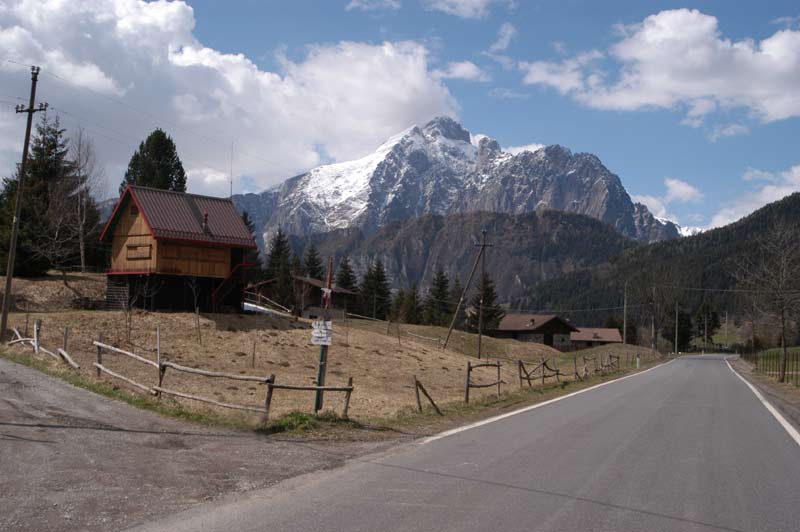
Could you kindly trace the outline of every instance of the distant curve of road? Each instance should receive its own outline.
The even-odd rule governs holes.
[[[201,506],[134,529],[138,531],[404,531],[683,531],[800,531],[800,447],[720,356],[683,357],[650,371],[572,397],[432,441],[404,446],[391,452],[355,460],[336,470],[307,475],[225,502]]]

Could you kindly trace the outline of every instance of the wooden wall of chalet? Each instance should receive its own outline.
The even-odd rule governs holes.
[[[231,248],[205,247],[188,243],[182,243],[166,241],[161,241],[158,247],[158,272],[162,273],[192,276],[225,278],[230,274],[231,254]]]
[[[131,201],[127,201],[125,205],[120,207],[119,219],[114,228],[112,244],[111,270],[115,272],[151,272],[156,270],[157,243],[151,234],[143,218]]]

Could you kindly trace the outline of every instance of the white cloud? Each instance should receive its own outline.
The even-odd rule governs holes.
[[[593,108],[631,111],[650,108],[689,108],[689,125],[699,125],[701,118],[716,108],[745,108],[754,117],[766,123],[800,115],[800,31],[783,29],[760,41],[749,38],[735,41],[723,37],[716,18],[695,10],[678,9],[659,12],[647,17],[641,23],[619,27],[620,40],[611,47],[606,55],[617,71],[614,77],[591,61],[581,61],[581,55],[558,62],[535,61],[521,64],[525,77],[525,83],[550,86]]]
[[[93,138],[107,171],[111,191],[116,189],[133,150],[158,125],[172,135],[189,174],[189,190],[227,195],[228,186],[220,176],[229,173],[231,141],[235,144],[233,162],[237,183],[249,183],[258,190],[326,160],[345,160],[366,154],[395,132],[438,115],[455,116],[458,105],[444,84],[430,70],[427,48],[418,42],[387,42],[376,44],[349,42],[310,46],[298,60],[277,54],[279,66],[275,71],[262,70],[243,54],[225,53],[205,46],[194,34],[194,10],[183,2],[141,2],[137,0],[102,0],[83,2],[3,0],[8,7],[0,25],[0,57],[42,66],[38,99],[66,112],[61,118],[68,131],[82,124]],[[19,157],[19,119],[4,112],[0,116],[0,175],[9,175]],[[2,61],[0,65],[0,85],[5,95],[27,96],[30,77],[28,68]]]
[[[544,144],[533,143],[531,144],[517,146],[513,146],[505,148],[504,151],[515,155],[526,151],[532,153],[537,151],[547,146]]]
[[[703,198],[703,194],[694,186],[684,181],[673,178],[666,178],[664,181],[667,191],[663,201],[668,204],[674,202],[686,203],[687,202],[696,202]]]
[[[458,62],[449,62],[444,69],[437,69],[432,72],[432,76],[436,79],[459,79],[473,81],[485,82],[490,80],[490,76],[476,65],[470,61],[462,61]]]
[[[770,21],[771,25],[772,24],[783,26],[788,28],[796,25],[800,23],[800,15],[796,16],[785,16],[779,17]]]
[[[711,142],[715,142],[722,138],[730,137],[748,134],[750,130],[747,126],[740,124],[730,124],[726,125],[715,126],[709,135],[709,139]]]
[[[489,51],[493,53],[504,51],[507,49],[511,42],[517,34],[517,30],[515,26],[508,22],[503,23],[498,32],[497,40],[491,44]]]
[[[512,89],[506,88],[497,87],[490,90],[488,93],[489,96],[496,99],[506,100],[511,99],[526,99],[530,97],[530,94]]]
[[[487,17],[490,5],[494,3],[504,3],[513,8],[516,4],[514,0],[421,0],[426,9],[440,11],[445,13],[463,18],[468,18],[477,19]]]
[[[632,199],[637,203],[641,203],[645,205],[655,217],[672,221],[676,221],[676,218],[667,211],[667,208],[662,198],[650,195],[632,195]]]
[[[736,221],[769,203],[779,200],[788,195],[800,191],[800,165],[796,165],[786,170],[775,173],[749,168],[745,172],[742,178],[746,181],[758,180],[766,183],[748,191],[740,197],[717,211],[709,224],[709,228],[722,226]]]
[[[400,0],[351,0],[345,7],[346,11],[356,10],[365,11],[397,10],[401,8],[401,4]]]

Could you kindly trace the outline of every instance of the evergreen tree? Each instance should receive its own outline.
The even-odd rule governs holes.
[[[271,240],[270,245],[270,249],[267,260],[265,275],[267,279],[274,279],[272,293],[277,302],[287,307],[291,307],[294,302],[294,294],[291,262],[292,258],[288,238],[283,232],[280,227]]]
[[[471,331],[477,332],[479,325],[479,310],[481,299],[481,293],[483,296],[483,332],[490,332],[496,330],[505,313],[502,309],[497,306],[497,297],[493,283],[487,274],[484,274],[481,279],[478,288],[471,302],[472,311],[468,317],[468,326]]]
[[[349,258],[346,255],[341,258],[335,278],[335,284],[337,287],[349,290],[357,290],[357,281],[356,276],[350,264]]]
[[[384,267],[379,258],[374,264],[370,266],[364,276],[360,290],[362,311],[368,316],[383,320],[387,318],[391,302],[391,294],[388,281]]]
[[[132,156],[120,187],[120,195],[127,185],[137,185],[182,192],[186,191],[186,175],[172,138],[159,128],[152,132],[139,146]]]
[[[67,158],[67,143],[58,118],[51,121],[44,112],[32,140],[24,181],[14,274],[20,276],[35,276],[44,275],[50,266],[60,267],[69,257],[56,256],[47,250],[52,231],[48,223],[54,217],[58,220],[63,213],[51,210],[51,198],[64,199],[64,194],[55,193],[58,186],[71,171],[71,165]],[[8,248],[18,186],[19,168],[14,179],[5,179],[0,197],[0,262],[4,275],[7,262]],[[77,243],[72,251],[73,257],[78,255]]]
[[[304,257],[305,269],[305,273],[308,277],[320,280],[323,280],[325,274],[322,261],[315,245],[312,243],[307,249]]]
[[[452,310],[453,306],[450,300],[450,288],[448,278],[443,268],[439,268],[433,280],[432,285],[424,304],[424,322],[430,325],[447,326],[452,318]]]
[[[449,292],[449,297],[450,303],[448,309],[448,322],[444,325],[449,326],[449,322],[453,320],[453,315],[455,312],[462,294],[463,288],[457,275],[453,281],[452,285]],[[463,306],[459,311],[455,321],[454,327],[457,329],[463,329],[465,324],[465,312]]]
[[[420,323],[422,317],[423,311],[422,303],[420,299],[418,289],[415,282],[406,292],[402,304],[402,310],[401,317],[402,321],[408,324],[416,324]]]
[[[244,261],[253,266],[249,266],[247,274],[247,281],[254,282],[262,277],[262,266],[258,249],[252,249],[245,251]],[[251,234],[255,236],[255,224],[249,216],[248,211],[243,211],[241,215],[241,219]]]
[[[691,317],[689,313],[683,310],[679,309],[678,314],[678,344],[676,348],[675,343],[675,303],[668,305],[665,311],[664,324],[661,331],[662,337],[670,343],[673,348],[673,352],[682,352],[687,350],[692,343],[693,335],[693,329]]]

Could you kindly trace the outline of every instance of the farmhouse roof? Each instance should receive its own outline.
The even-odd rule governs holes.
[[[530,332],[534,333],[544,325],[553,322],[554,320],[561,323],[573,332],[579,330],[571,324],[567,320],[555,315],[525,314],[506,314],[501,321],[498,327],[497,331]]]
[[[117,221],[122,206],[129,197],[137,207],[155,239],[175,240],[228,247],[256,248],[255,241],[230,199],[198,195],[139,186],[128,186],[123,192],[99,239],[110,238],[111,230]]]
[[[580,328],[575,332],[571,332],[570,337],[571,341],[601,342],[612,343],[622,343],[622,338],[620,332],[617,328]]]

